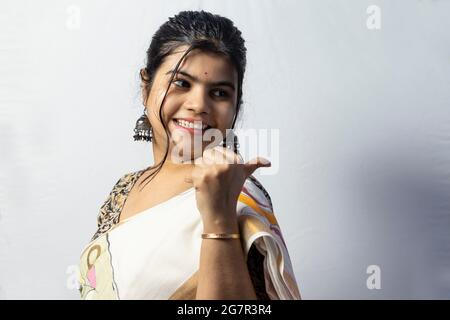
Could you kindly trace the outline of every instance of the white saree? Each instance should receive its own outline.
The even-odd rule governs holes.
[[[202,233],[203,229],[201,217],[196,205],[195,192],[194,187],[158,205],[143,211],[117,224],[127,194],[143,170],[123,176],[118,181],[101,209],[98,219],[98,231],[82,252],[80,261],[79,276],[81,299],[195,299]],[[245,183],[238,200],[237,211],[242,244],[255,288],[257,293],[263,291],[261,296],[272,299],[300,299],[300,295],[287,249],[272,209],[270,198],[257,180],[251,177]],[[262,289],[257,287],[262,281]]]

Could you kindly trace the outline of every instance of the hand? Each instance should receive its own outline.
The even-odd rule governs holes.
[[[260,157],[255,158],[245,163],[242,158],[231,150],[220,146],[211,149],[207,149],[203,152],[203,156],[195,159],[195,166],[192,172],[192,176],[185,179],[188,182],[193,183],[196,191],[196,198],[197,206],[201,214],[205,226],[216,226],[221,227],[237,226],[237,217],[236,212],[237,200],[245,181],[254,171],[260,167],[268,167],[271,165],[269,161]]]

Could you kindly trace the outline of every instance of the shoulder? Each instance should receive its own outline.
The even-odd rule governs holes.
[[[139,170],[141,171],[130,172],[120,176],[113,186],[103,206],[104,206],[110,203],[115,206],[119,206],[124,199],[124,198],[128,193],[140,174],[144,170]]]
[[[271,198],[268,192],[258,180],[254,176],[250,176],[245,182],[238,198],[237,208],[237,212],[242,222],[252,218],[253,217],[264,224],[268,228],[278,225],[278,222],[275,216]]]
[[[119,215],[122,207],[130,190],[134,183],[140,175],[145,169],[137,171],[131,172],[124,174],[118,178],[112,188],[108,195],[101,206],[99,212],[97,216],[97,230],[93,237],[93,240],[101,234],[110,229],[114,224],[118,222]]]
[[[241,191],[239,198],[241,200],[247,200],[247,202],[255,205],[266,211],[273,212],[273,206],[271,198],[268,192],[258,180],[254,176],[250,175],[245,182]]]
[[[138,177],[146,170],[146,168],[141,170],[129,172],[124,174],[121,176],[119,176],[119,178],[114,185],[112,191],[129,188],[131,183],[132,185]]]

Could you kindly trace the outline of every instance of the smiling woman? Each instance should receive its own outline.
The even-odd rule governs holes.
[[[271,166],[268,161],[259,157],[245,163],[239,154],[237,142],[232,132],[242,104],[242,85],[246,62],[246,50],[241,33],[229,19],[206,12],[183,11],[165,22],[154,35],[147,53],[147,65],[141,71],[143,102],[146,113],[137,121],[135,140],[151,141],[155,164],[137,172],[127,173],[118,180],[101,208],[98,217],[98,230],[82,252],[79,279],[82,299],[301,299],[287,248],[273,210],[272,202],[267,192],[252,175],[257,168]]]

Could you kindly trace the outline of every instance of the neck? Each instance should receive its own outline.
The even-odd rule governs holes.
[[[185,164],[171,161],[170,152],[170,148],[166,159],[163,164],[161,170],[162,171],[173,173],[192,170],[192,169],[194,165],[191,163],[187,163]],[[155,165],[159,163],[163,160],[165,153],[165,146],[162,146],[156,143],[152,144],[153,149],[153,153],[154,163]]]

